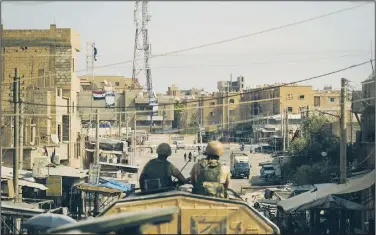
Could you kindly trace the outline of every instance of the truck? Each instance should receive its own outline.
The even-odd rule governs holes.
[[[249,179],[250,173],[250,169],[251,167],[249,163],[249,159],[247,154],[243,152],[236,153],[232,152],[230,156],[230,169],[232,177],[233,178],[242,178],[247,177],[245,178]]]

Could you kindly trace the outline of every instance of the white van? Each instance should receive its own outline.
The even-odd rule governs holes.
[[[176,144],[176,148],[179,149],[185,149],[185,145],[184,141],[177,141]]]

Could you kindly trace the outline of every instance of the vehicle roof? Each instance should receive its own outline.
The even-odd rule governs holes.
[[[240,205],[243,205],[250,209],[258,217],[262,220],[272,228],[276,234],[279,234],[279,228],[272,222],[253,207],[245,201],[237,200],[233,200],[218,198],[210,197],[191,193],[186,191],[172,190],[174,191],[169,191],[147,195],[143,195],[138,193],[131,195],[127,198],[116,201],[109,205],[106,209],[101,212],[98,216],[101,216],[107,213],[115,204],[120,203],[132,202],[137,201],[144,200],[148,200],[171,197],[182,196],[193,198],[204,199],[204,200],[213,201],[220,203],[222,202]]]

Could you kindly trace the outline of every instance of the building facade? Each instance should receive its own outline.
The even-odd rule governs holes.
[[[81,135],[81,122],[77,110],[77,99],[80,89],[79,80],[75,74],[75,63],[76,53],[80,51],[80,35],[71,29],[59,28],[51,24],[49,29],[38,30],[22,29],[2,30],[3,62],[3,94],[12,94],[10,86],[14,80],[10,76],[14,75],[15,68],[19,69],[21,80],[20,88],[21,92],[21,99],[25,100],[24,109],[24,155],[23,168],[32,169],[34,148],[46,146],[51,152],[54,147],[61,160],[67,162],[70,166],[80,167],[82,162],[81,158],[84,152]],[[11,157],[13,149],[13,135],[12,116],[2,118],[2,125],[4,136],[3,146],[8,149],[4,157],[4,164],[8,163],[7,158]],[[2,108],[5,113],[13,113],[13,104],[5,101],[11,97],[2,97]],[[59,139],[59,144],[53,144],[51,137],[54,133]]]
[[[131,90],[132,86],[133,82],[134,83],[132,78],[128,78],[121,76],[95,76],[91,77],[87,76],[81,76],[79,77],[80,81],[80,85],[83,91],[102,90],[107,86],[110,86],[114,88],[116,92],[122,92],[125,90]],[[141,90],[142,88],[138,82],[135,87],[135,90]]]

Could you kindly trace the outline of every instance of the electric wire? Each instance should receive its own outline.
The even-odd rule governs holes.
[[[258,88],[254,88],[249,91],[245,92],[240,92],[235,94],[215,97],[216,98],[200,98],[204,101],[207,101],[234,97],[261,91],[269,90],[287,86],[320,78],[335,74],[341,72],[357,67],[370,63],[370,61],[366,61],[358,64],[353,65],[340,69],[330,72],[300,80],[282,84],[280,85],[273,85],[266,87]],[[21,102],[24,104],[37,105],[41,106],[62,107],[66,108],[73,107],[72,105],[56,105],[50,104],[52,105],[34,103],[30,102]],[[201,102],[201,101],[202,100],[199,99],[195,100],[179,102],[179,104],[185,104]],[[102,109],[106,107],[82,106],[76,106],[74,107],[81,108],[89,108]],[[117,108],[126,109],[134,109],[137,107],[135,106],[131,107],[130,106],[126,107],[119,107]],[[172,103],[160,104],[157,105],[160,106],[173,105],[177,103],[175,102]]]

